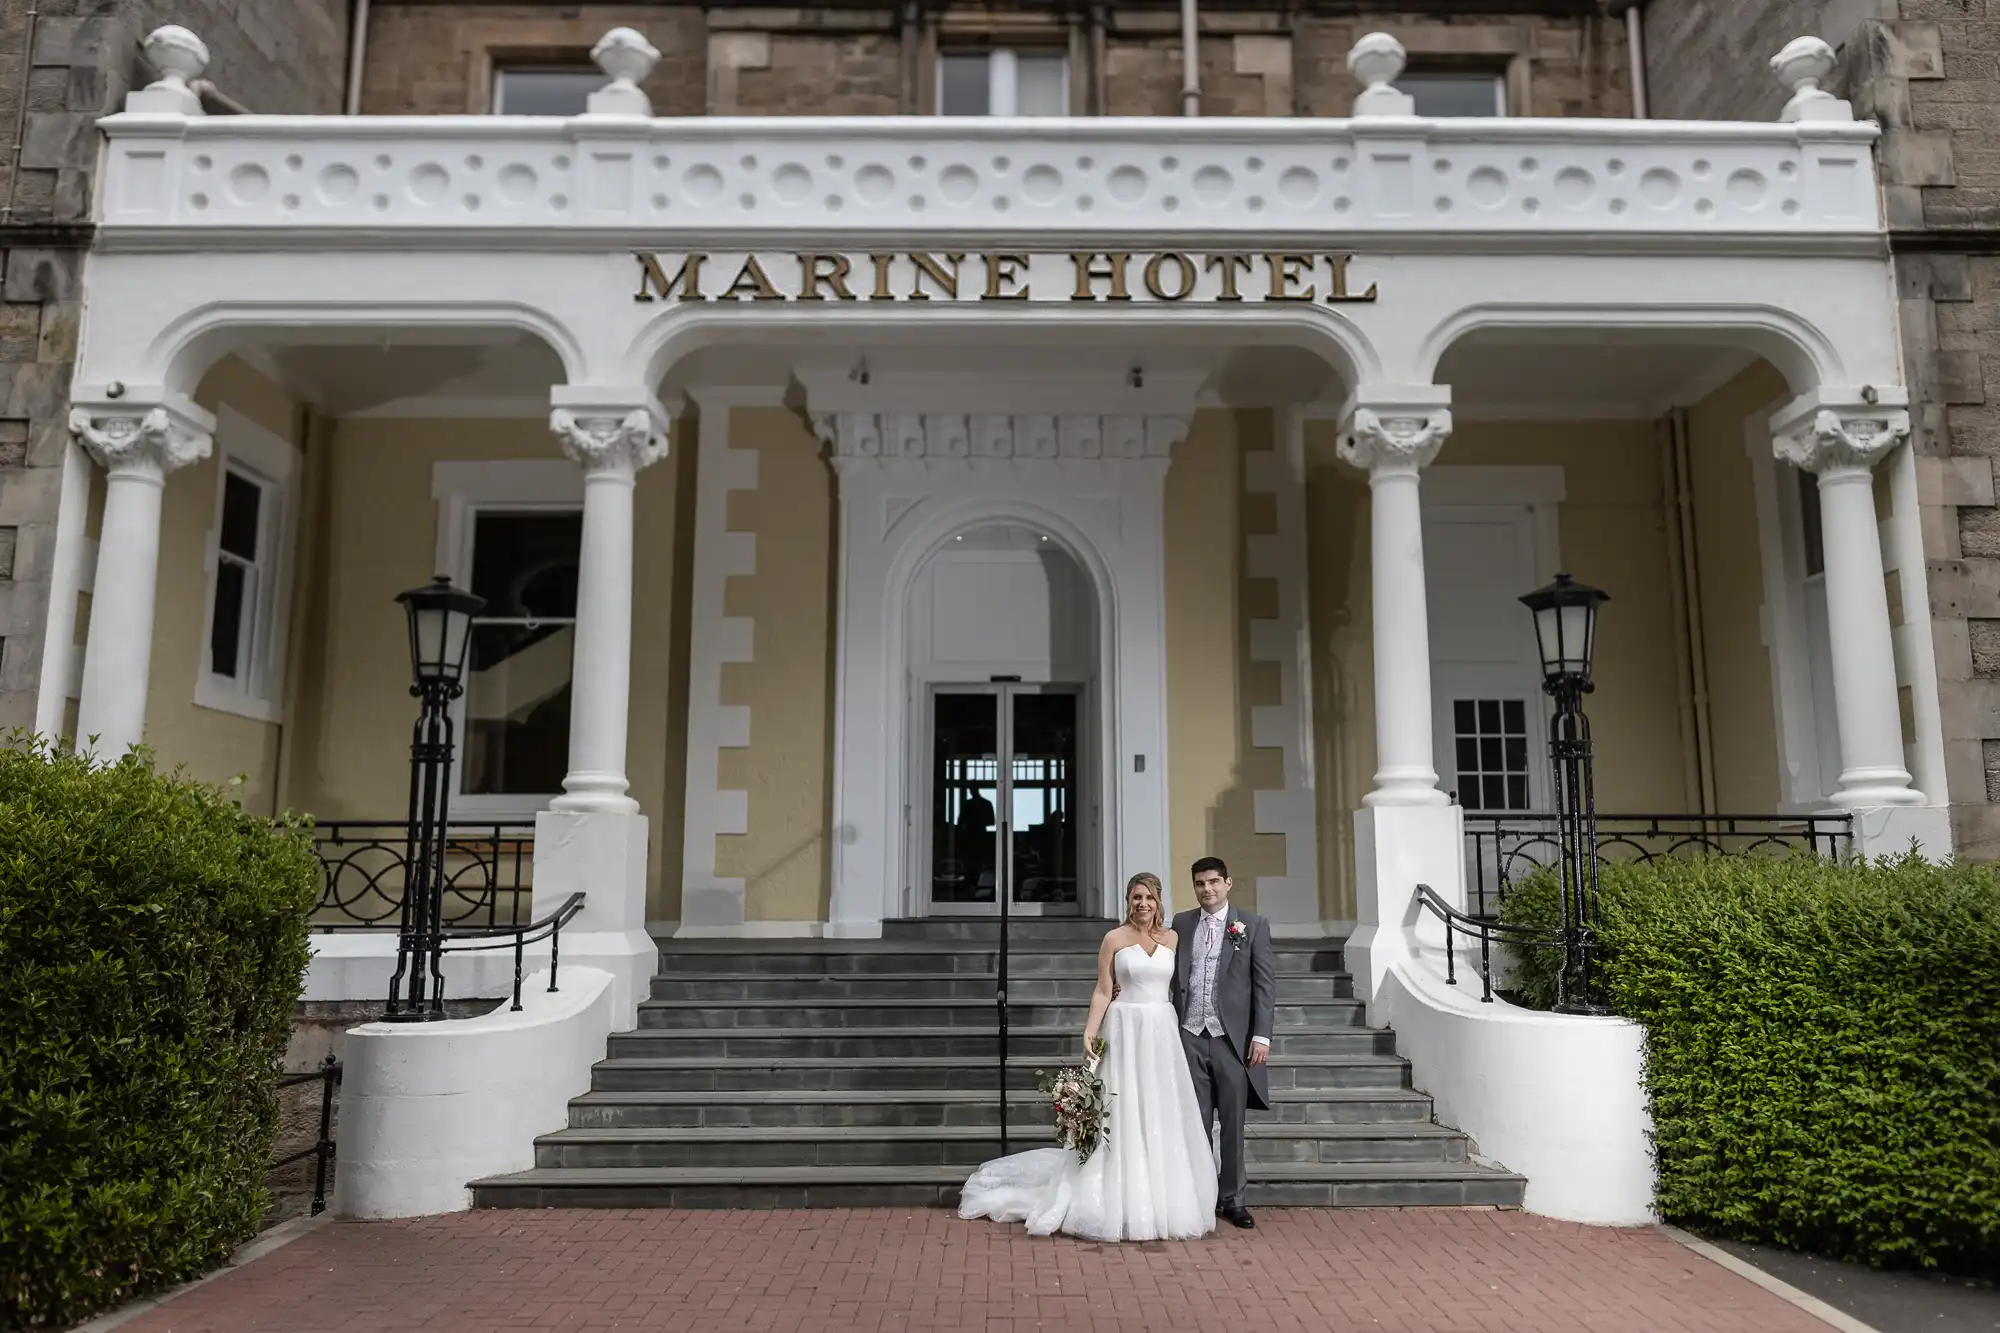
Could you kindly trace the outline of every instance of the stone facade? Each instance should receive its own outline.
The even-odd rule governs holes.
[[[67,395],[82,304],[82,263],[90,242],[91,189],[98,148],[95,119],[119,106],[127,90],[152,79],[138,48],[146,32],[173,21],[198,31],[213,55],[207,75],[226,95],[261,112],[336,112],[340,107],[346,48],[346,0],[144,0],[0,0],[0,122],[10,129],[6,148],[0,150],[0,731],[33,725],[46,623],[56,513],[67,440]],[[23,127],[17,160],[10,132],[17,121]]]
[[[2000,458],[2000,156],[1992,138],[2000,125],[2000,13],[1981,0],[1787,0],[1752,6],[1729,0],[1651,0],[1644,16],[1652,109],[1659,116],[1762,119],[1775,115],[1783,94],[1763,68],[1770,51],[1789,36],[1816,32],[1841,51],[1836,91],[1854,102],[1856,114],[1880,122],[1884,204],[1895,262],[1925,534],[1931,639],[1936,649],[1955,843],[1963,854],[1984,858],[2000,855],[2000,509],[1995,508],[1995,464]]]

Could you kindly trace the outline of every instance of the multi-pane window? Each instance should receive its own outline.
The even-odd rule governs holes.
[[[997,48],[973,51],[947,52],[939,56],[938,112],[944,116],[1059,117],[1068,115],[1069,87],[1067,59],[1062,53]]]
[[[232,466],[225,469],[217,546],[214,592],[209,633],[209,674],[248,693],[256,686],[254,646],[263,627],[260,609],[270,545],[266,538],[267,486]]]
[[[506,67],[495,72],[491,105],[496,115],[573,116],[584,114],[589,96],[604,87],[610,80],[599,70],[588,66],[552,67]]]
[[[1505,83],[1502,76],[1489,72],[1407,72],[1395,81],[1395,87],[1413,98],[1415,115],[1442,118],[1467,117],[1501,117],[1506,115]]]
[[[1457,699],[1453,701],[1453,723],[1459,803],[1468,811],[1525,811],[1531,809],[1529,757],[1528,710],[1525,699]]]
[[[487,603],[471,627],[460,792],[469,797],[547,797],[560,791],[567,767],[581,524],[580,509],[476,509],[471,516],[470,588]]]
[[[1806,575],[1809,579],[1824,575],[1824,551],[1820,499],[1817,475],[1800,470],[1796,473],[1799,492],[1799,515]]]

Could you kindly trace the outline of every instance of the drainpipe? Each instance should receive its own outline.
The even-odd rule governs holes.
[[[1682,721],[1687,737],[1684,773],[1696,814],[1711,814],[1717,811],[1717,784],[1697,531],[1695,523],[1690,431],[1687,410],[1676,408],[1668,414],[1665,425],[1664,489],[1667,508],[1670,584],[1677,622],[1676,667],[1681,686]]]
[[[344,115],[359,116],[370,21],[370,0],[356,0],[351,15],[349,42],[349,64],[344,92]]]
[[[4,207],[0,207],[0,223],[11,222],[15,210],[16,190],[21,171],[20,162],[24,145],[30,82],[33,64],[32,56],[38,17],[38,6],[31,2],[25,16],[25,37],[22,49],[21,69],[17,98],[17,117],[12,142],[8,187]]]
[[[1609,9],[1612,14],[1622,13],[1625,20],[1631,79],[1633,119],[1649,119],[1648,94],[1643,23],[1644,0],[1610,0]]]
[[[1201,116],[1201,96],[1198,43],[1198,0],[1182,0],[1182,29],[1184,84],[1182,94],[1183,116],[1196,117]]]

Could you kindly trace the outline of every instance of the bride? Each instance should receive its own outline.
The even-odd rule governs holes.
[[[1101,1032],[1107,1044],[1098,1072],[1109,1098],[1107,1136],[1084,1164],[1066,1147],[1041,1148],[986,1162],[970,1177],[961,1193],[960,1217],[1026,1223],[1031,1235],[1062,1233],[1098,1241],[1187,1239],[1213,1231],[1218,1188],[1214,1157],[1199,1112],[1170,993],[1177,939],[1164,925],[1160,880],[1143,872],[1127,883],[1127,919],[1105,936],[1099,951],[1096,983],[1083,1036],[1087,1052]]]

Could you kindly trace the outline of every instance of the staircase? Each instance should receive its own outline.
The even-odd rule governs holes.
[[[975,1165],[1000,1154],[995,991],[997,924],[991,920],[888,921],[882,940],[661,940],[662,967],[634,1031],[613,1035],[588,1092],[571,1102],[569,1127],[538,1139],[534,1169],[472,1182],[476,1207],[776,1207],[949,1205]],[[1430,1098],[1414,1090],[1389,1032],[1366,1028],[1336,939],[1276,942],[1278,1004],[1270,1071],[1274,1110],[1252,1114],[1247,1136],[1251,1206],[1520,1205],[1524,1179],[1469,1160],[1467,1138],[1433,1122]],[[1011,1150],[1049,1143],[1049,1112],[1035,1073],[1078,1058],[1099,941],[1109,922],[1031,918],[1013,923],[1010,947],[1010,1057],[1007,1075]]]

